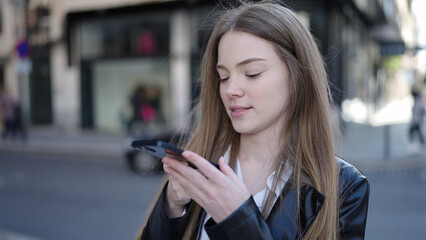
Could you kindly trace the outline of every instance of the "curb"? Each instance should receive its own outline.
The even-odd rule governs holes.
[[[419,156],[415,156],[395,159],[385,160],[375,160],[367,163],[366,161],[352,161],[352,164],[364,172],[384,172],[395,171],[408,170],[410,169],[426,167],[426,157],[421,155]]]
[[[43,240],[43,239],[21,234],[9,231],[4,229],[0,229],[0,239],[3,240]]]
[[[20,141],[4,142],[0,142],[0,152],[38,154],[62,155],[79,157],[80,156],[102,158],[114,158],[123,159],[125,156],[125,152],[130,149],[130,141],[122,140],[102,143],[97,141],[99,139],[64,141],[53,141],[49,139],[49,141],[32,141],[24,142]],[[426,167],[426,154],[418,154],[409,156],[389,159],[354,159],[349,162],[363,172],[378,172],[395,171]]]
[[[77,146],[58,146],[58,144],[43,144],[21,143],[13,145],[7,144],[0,144],[0,152],[22,153],[35,154],[44,154],[61,155],[78,156],[109,157],[122,158],[124,155],[125,147],[116,146],[116,147],[97,145],[99,146],[91,146],[87,145]]]
[[[44,154],[61,155],[80,156],[109,157],[122,158],[125,154],[126,150],[130,148],[130,142],[131,138],[127,136],[115,134],[104,134],[87,131],[66,132],[58,131],[52,128],[42,129],[34,129],[28,133],[26,140],[18,139],[0,139],[0,152],[7,152],[35,154]]]
[[[37,154],[62,155],[73,156],[99,157],[118,158],[120,158],[124,156],[124,152],[110,152],[112,151],[107,152],[99,151],[85,150],[75,149],[77,150],[69,149],[63,150],[57,149],[53,150],[53,149],[46,150],[48,149],[35,149],[29,148],[15,149],[0,147],[0,152],[7,153],[16,153]]]

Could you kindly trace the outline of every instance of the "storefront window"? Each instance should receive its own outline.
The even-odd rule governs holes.
[[[167,55],[169,51],[169,19],[167,13],[144,13],[139,15],[129,16],[124,16],[90,20],[82,25],[81,30],[81,58],[86,59],[104,57],[141,56],[154,56]]]
[[[80,27],[80,54],[86,70],[82,72],[82,90],[83,126],[97,130],[109,132],[126,132],[132,135],[155,134],[168,128],[172,120],[171,111],[169,64],[169,15],[165,12],[148,12],[131,15],[110,16],[99,19],[90,19],[82,23]]]
[[[207,45],[208,39],[212,31],[214,24],[216,14],[217,14],[214,10],[214,6],[204,6],[191,11],[190,15],[191,19],[190,23],[191,31],[191,97],[193,100],[197,99],[200,93],[200,76],[201,60],[205,49]],[[191,109],[195,106],[196,101],[192,101]]]
[[[96,129],[108,131],[115,130],[126,130],[133,135],[157,133],[166,127],[171,118],[170,99],[170,85],[168,73],[168,62],[160,58],[149,58],[145,59],[129,59],[102,61],[98,61],[93,68],[93,89],[94,123]]]

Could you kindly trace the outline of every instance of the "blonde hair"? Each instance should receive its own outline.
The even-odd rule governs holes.
[[[294,12],[287,8],[272,2],[263,2],[259,3],[244,3],[237,8],[227,10],[216,24],[211,35],[202,61],[201,78],[201,93],[197,108],[200,113],[197,126],[185,148],[195,152],[212,161],[217,161],[231,145],[230,164],[234,168],[238,151],[240,135],[233,128],[220,97],[218,76],[216,69],[218,54],[217,50],[220,39],[228,31],[243,31],[266,40],[272,44],[283,62],[287,64],[290,75],[288,105],[285,109],[285,122],[282,128],[282,152],[276,162],[275,169],[278,173],[275,178],[275,184],[283,173],[284,159],[288,159],[293,168],[292,184],[297,190],[300,197],[299,187],[307,184],[311,185],[325,196],[324,204],[315,220],[305,235],[303,239],[337,239],[338,225],[338,176],[336,162],[334,154],[334,141],[331,114],[331,106],[332,100],[327,77],[322,59],[317,46],[309,31],[298,19]],[[195,208],[191,213],[190,220],[182,239],[192,239],[198,232],[202,210],[199,205],[195,203]],[[266,199],[262,214],[266,219],[275,199],[270,194]]]

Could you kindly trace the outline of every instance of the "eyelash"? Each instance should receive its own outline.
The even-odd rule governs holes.
[[[252,74],[246,74],[246,76],[247,78],[254,79],[258,77],[261,73],[260,71],[260,73]],[[220,83],[221,82],[225,81],[229,79],[229,77],[225,78],[219,78]]]
[[[260,73],[252,74],[246,74],[246,77],[253,79],[258,77],[261,73],[260,71]]]

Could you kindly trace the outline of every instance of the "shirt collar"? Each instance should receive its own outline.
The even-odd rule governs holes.
[[[273,186],[273,182],[276,172],[275,170],[267,179],[267,187],[268,191],[270,191],[274,192],[276,197],[278,197],[281,193],[286,183],[290,177],[292,173],[293,169],[290,165],[288,160],[287,160],[284,166],[284,171],[281,177],[278,181],[275,189],[273,190],[272,191]],[[235,172],[238,177],[243,181],[243,178],[239,160],[237,159]],[[227,163],[229,163],[230,153],[230,148],[228,148],[224,155],[224,158]]]
[[[284,169],[283,173],[277,183],[276,187],[274,191],[272,190],[273,186],[273,181],[277,173],[275,170],[267,179],[267,187],[269,191],[273,191],[274,192],[276,197],[278,197],[281,193],[284,187],[291,175],[293,170],[289,163],[288,159],[284,165]]]

